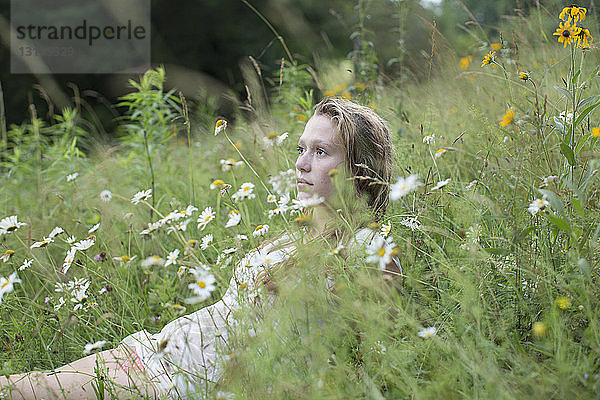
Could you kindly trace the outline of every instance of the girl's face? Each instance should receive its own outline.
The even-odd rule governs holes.
[[[307,123],[298,143],[298,158],[296,162],[296,172],[298,196],[299,200],[308,199],[315,195],[328,199],[335,190],[328,173],[345,162],[345,150],[338,138],[336,128],[329,117],[321,115],[314,115]]]

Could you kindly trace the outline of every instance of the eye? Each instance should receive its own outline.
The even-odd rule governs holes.
[[[297,148],[298,154],[302,154],[302,153],[304,150],[304,148],[298,145]]]
[[[326,155],[327,154],[322,148],[318,148],[316,151],[316,154],[320,156]]]

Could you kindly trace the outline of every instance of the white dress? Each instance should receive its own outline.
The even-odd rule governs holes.
[[[127,336],[121,343],[134,352],[138,358],[136,362],[144,371],[164,398],[172,399],[204,398],[208,387],[219,379],[222,373],[222,354],[229,354],[227,347],[228,327],[235,323],[232,313],[240,304],[241,299],[238,295],[238,290],[242,284],[250,302],[264,289],[255,285],[257,276],[265,267],[247,267],[248,261],[253,257],[267,257],[276,261],[284,260],[294,253],[293,238],[289,235],[285,235],[272,243],[268,243],[262,250],[254,249],[240,261],[235,270],[228,288],[220,301],[188,315],[180,317],[166,325],[159,333],[151,334],[143,330]],[[378,234],[368,229],[360,229],[349,243],[347,248],[352,249],[359,245],[368,245]],[[286,248],[273,249],[287,244]]]

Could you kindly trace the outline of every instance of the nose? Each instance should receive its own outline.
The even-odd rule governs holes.
[[[303,154],[299,154],[295,166],[296,164],[296,168],[298,171],[309,172],[311,169],[311,156],[309,152],[305,150]]]

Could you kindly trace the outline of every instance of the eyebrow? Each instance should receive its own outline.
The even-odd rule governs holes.
[[[335,144],[334,144],[320,140],[317,140],[312,142],[312,145],[315,146],[331,147],[335,147]],[[305,143],[301,140],[298,141],[298,145],[300,145],[301,143]]]

